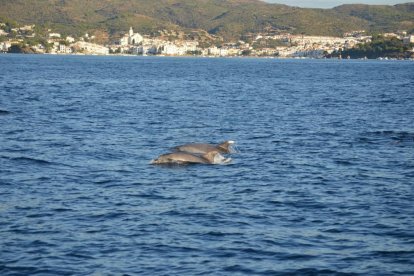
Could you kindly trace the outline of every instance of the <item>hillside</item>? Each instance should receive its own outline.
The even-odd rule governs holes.
[[[346,16],[359,18],[365,20],[369,25],[368,29],[374,32],[384,32],[400,30],[407,30],[412,31],[414,28],[414,3],[408,3],[393,6],[379,5],[344,5],[334,8],[335,11]]]
[[[63,33],[72,34],[80,34],[86,31],[99,30],[107,32],[110,36],[114,37],[127,30],[132,25],[138,32],[149,33],[162,29],[202,29],[214,34],[229,38],[236,38],[250,32],[259,32],[265,30],[277,30],[316,35],[340,35],[345,32],[355,30],[364,29],[372,31],[395,31],[401,29],[414,30],[414,3],[392,6],[345,5],[332,9],[308,9],[276,4],[270,4],[256,0],[98,0],[0,0],[0,16],[22,23],[32,23],[52,28]]]

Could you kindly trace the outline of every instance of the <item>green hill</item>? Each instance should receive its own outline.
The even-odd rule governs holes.
[[[394,31],[402,29],[412,30],[414,26],[414,3],[391,6],[345,5],[332,9],[308,9],[276,4],[271,4],[256,0],[108,0],[0,0],[0,16],[25,24],[30,23],[48,27],[65,34],[81,34],[86,31],[99,30],[107,32],[110,36],[115,37],[133,26],[135,30],[144,33],[149,33],[162,29],[202,29],[214,34],[229,38],[237,38],[247,33],[268,30],[281,30],[293,33],[300,33],[318,35],[339,35],[348,31],[364,29],[371,31]]]
[[[334,8],[335,11],[346,16],[355,17],[360,18],[368,22],[370,31],[375,32],[390,32],[400,30],[407,30],[412,31],[414,28],[414,3],[408,3],[393,6],[379,5],[344,5]]]

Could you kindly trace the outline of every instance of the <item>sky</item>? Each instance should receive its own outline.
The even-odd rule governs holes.
[[[375,5],[394,5],[394,4],[411,2],[414,0],[356,0],[265,0],[266,2],[284,4],[291,6],[307,7],[316,8],[330,8],[344,4],[353,4],[357,3]]]

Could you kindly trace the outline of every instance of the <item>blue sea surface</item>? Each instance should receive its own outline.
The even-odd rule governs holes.
[[[47,55],[0,55],[0,275],[275,275],[286,274],[309,275],[392,275],[399,274],[414,275],[414,61],[307,60],[138,57],[53,56]],[[190,142],[218,143],[226,140],[235,140],[240,152],[232,155],[233,161],[227,165],[203,165],[164,167],[149,165],[151,160],[174,146]]]

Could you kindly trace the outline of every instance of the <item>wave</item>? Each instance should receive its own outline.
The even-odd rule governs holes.
[[[26,275],[33,274],[37,269],[37,267],[31,266],[22,266],[4,265],[0,265],[0,272],[4,275]]]
[[[405,145],[410,144],[408,145],[414,144],[414,132],[408,131],[380,130],[382,131],[374,131],[361,133],[357,139],[358,142],[371,144],[384,143],[384,142],[393,144],[397,145],[401,144]]]
[[[3,115],[7,115],[11,114],[11,112],[6,110],[1,110],[0,108],[0,116]]]
[[[65,257],[78,259],[82,259],[86,260],[87,259],[92,260],[96,259],[95,257],[90,254],[85,254],[81,252],[71,252],[67,254],[66,253]]]
[[[20,162],[28,162],[41,165],[50,165],[55,163],[48,161],[41,159],[34,158],[28,157],[8,157],[2,156],[2,158],[6,158],[13,161]]]
[[[74,275],[73,271],[71,270],[57,269],[50,267],[52,268],[40,268],[33,266],[25,266],[1,265],[0,263],[0,273],[3,275],[69,275]]]
[[[410,258],[414,257],[414,253],[413,251],[395,250],[393,251],[374,251],[372,255],[375,256],[386,257],[399,258],[410,257]]]
[[[329,269],[325,269],[307,268],[304,268],[300,269],[287,271],[284,273],[282,274],[289,275],[357,275],[359,274],[353,273],[346,273]]]
[[[23,129],[15,129],[17,130],[12,130],[5,132],[5,135],[12,135],[22,133],[26,131]]]
[[[286,270],[284,271],[267,269],[267,270],[254,269],[248,268],[242,265],[237,264],[237,265],[228,266],[224,268],[224,271],[234,273],[238,273],[250,275],[359,275],[354,273],[346,273],[334,270],[328,269],[305,268],[293,270]]]

